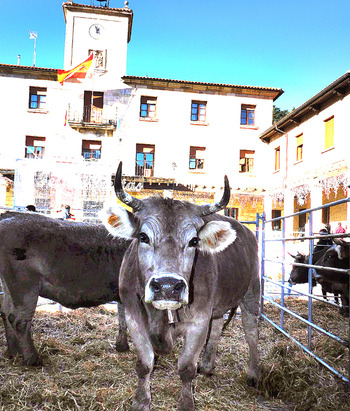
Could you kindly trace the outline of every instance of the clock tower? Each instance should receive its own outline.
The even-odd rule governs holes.
[[[127,45],[131,37],[133,14],[132,10],[128,6],[128,1],[125,1],[125,6],[122,8],[98,7],[74,3],[73,1],[68,1],[63,4],[63,9],[66,25],[65,49],[64,58],[64,70],[69,70],[85,60],[93,51],[95,58],[95,80],[101,89],[106,89],[117,88],[121,81],[121,77],[126,74]]]

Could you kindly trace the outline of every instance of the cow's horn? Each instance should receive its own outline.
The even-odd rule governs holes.
[[[338,245],[345,246],[349,246],[350,244],[350,243],[342,239],[338,238],[333,238],[334,243]]]
[[[216,203],[212,204],[205,205],[199,206],[199,216],[204,216],[209,215],[221,210],[226,207],[230,199],[230,191],[229,182],[227,177],[225,174],[224,183],[224,192],[222,197],[220,201]]]
[[[130,195],[123,190],[122,183],[122,162],[120,162],[116,174],[114,185],[116,195],[119,200],[125,204],[129,206],[135,211],[137,211],[141,209],[143,205],[142,201]]]

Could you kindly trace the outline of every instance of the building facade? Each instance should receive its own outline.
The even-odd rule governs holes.
[[[284,215],[289,215],[302,210],[328,204],[336,200],[344,199],[349,196],[348,187],[350,182],[349,167],[349,142],[350,118],[348,114],[350,109],[350,71],[346,73],[262,133],[259,138],[269,146],[269,156],[266,165],[269,170],[268,184],[266,184],[265,209],[268,219]],[[325,208],[316,212],[313,221],[314,231],[317,232],[329,224],[334,233],[339,221],[346,230],[350,227],[349,202],[329,208]],[[286,220],[288,234],[307,231],[308,216],[304,214]],[[274,229],[280,229],[280,224],[276,223]]]
[[[76,4],[68,0],[63,6],[66,29],[64,69],[69,70],[83,61],[93,52],[94,58],[92,75],[81,81],[71,78],[61,85],[57,80],[58,69],[51,69],[0,64],[0,86],[7,98],[0,101],[0,112],[5,123],[12,124],[10,136],[2,136],[5,149],[0,152],[0,171],[6,180],[7,192],[11,191],[10,181],[15,180],[13,206],[20,207],[32,202],[41,210],[50,212],[64,203],[70,203],[83,220],[89,209],[97,210],[110,194],[110,181],[118,164],[122,159],[125,185],[135,196],[143,197],[155,192],[197,202],[209,201],[220,194],[225,173],[229,177],[232,193],[228,213],[242,220],[253,219],[257,210],[262,212],[264,183],[263,174],[268,147],[257,137],[272,124],[272,103],[284,92],[277,88],[208,83],[132,76],[126,76],[127,46],[132,34],[133,14],[126,1],[123,8],[100,7]],[[9,194],[0,196],[1,205],[9,204]],[[98,190],[94,190],[90,184],[97,184]]]

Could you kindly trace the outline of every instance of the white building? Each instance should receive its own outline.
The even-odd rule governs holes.
[[[98,208],[109,193],[110,179],[120,160],[123,160],[126,183],[142,197],[152,190],[172,190],[180,198],[192,197],[196,201],[207,201],[220,191],[224,174],[228,175],[232,187],[231,212],[240,219],[254,217],[257,202],[262,209],[263,170],[268,147],[257,138],[272,122],[272,104],[284,92],[277,88],[193,82],[170,79],[159,79],[126,75],[127,45],[131,39],[133,13],[127,4],[122,8],[99,7],[77,4],[67,1],[63,6],[66,29],[64,69],[69,70],[85,60],[90,54],[94,54],[94,76],[82,81],[70,78],[61,85],[57,80],[57,69],[51,69],[0,64],[0,88],[7,97],[0,102],[1,119],[11,131],[11,135],[2,135],[4,149],[0,154],[0,172],[7,178],[16,176],[14,205],[20,207],[32,202],[42,209],[51,210],[59,206],[61,202],[70,202],[78,212],[86,208],[82,201]],[[85,194],[79,193],[83,173],[85,182],[101,172],[101,183],[101,196],[87,186]],[[0,201],[3,206],[6,200],[3,195]],[[69,194],[59,193],[62,188]]]
[[[349,154],[350,106],[350,71],[346,73],[262,133],[260,137],[269,146],[269,155],[266,165],[269,175],[266,186],[265,209],[268,219],[282,215],[289,215],[305,209],[318,207],[349,196],[348,187],[350,180],[349,170],[350,158]],[[315,233],[329,223],[333,232],[340,221],[344,228],[350,229],[350,220],[349,203],[344,203],[331,208],[325,208],[315,213],[313,223]],[[307,224],[307,216],[303,214],[287,220],[287,233],[304,231]]]

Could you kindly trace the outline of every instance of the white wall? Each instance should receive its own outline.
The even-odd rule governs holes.
[[[173,175],[172,163],[176,161],[176,179],[182,182],[210,185],[216,185],[221,184],[224,174],[228,175],[232,185],[242,184],[247,177],[239,173],[239,155],[240,149],[256,150],[256,171],[254,175],[260,174],[264,161],[259,161],[259,152],[265,150],[265,145],[259,141],[258,135],[271,124],[273,102],[266,99],[231,95],[225,96],[212,94],[163,90],[155,90],[139,87],[136,92],[124,116],[122,124],[124,170],[126,174],[134,174],[136,143],[155,144],[155,177],[169,177]],[[189,154],[190,146],[197,146],[206,147],[206,159],[204,173],[194,173],[189,170]],[[139,119],[140,105],[140,97],[144,96],[157,96],[157,121],[145,121]],[[240,126],[240,118],[241,104],[256,104],[256,127],[250,128],[244,128]],[[190,121],[192,100],[207,101],[206,125],[194,124]]]

